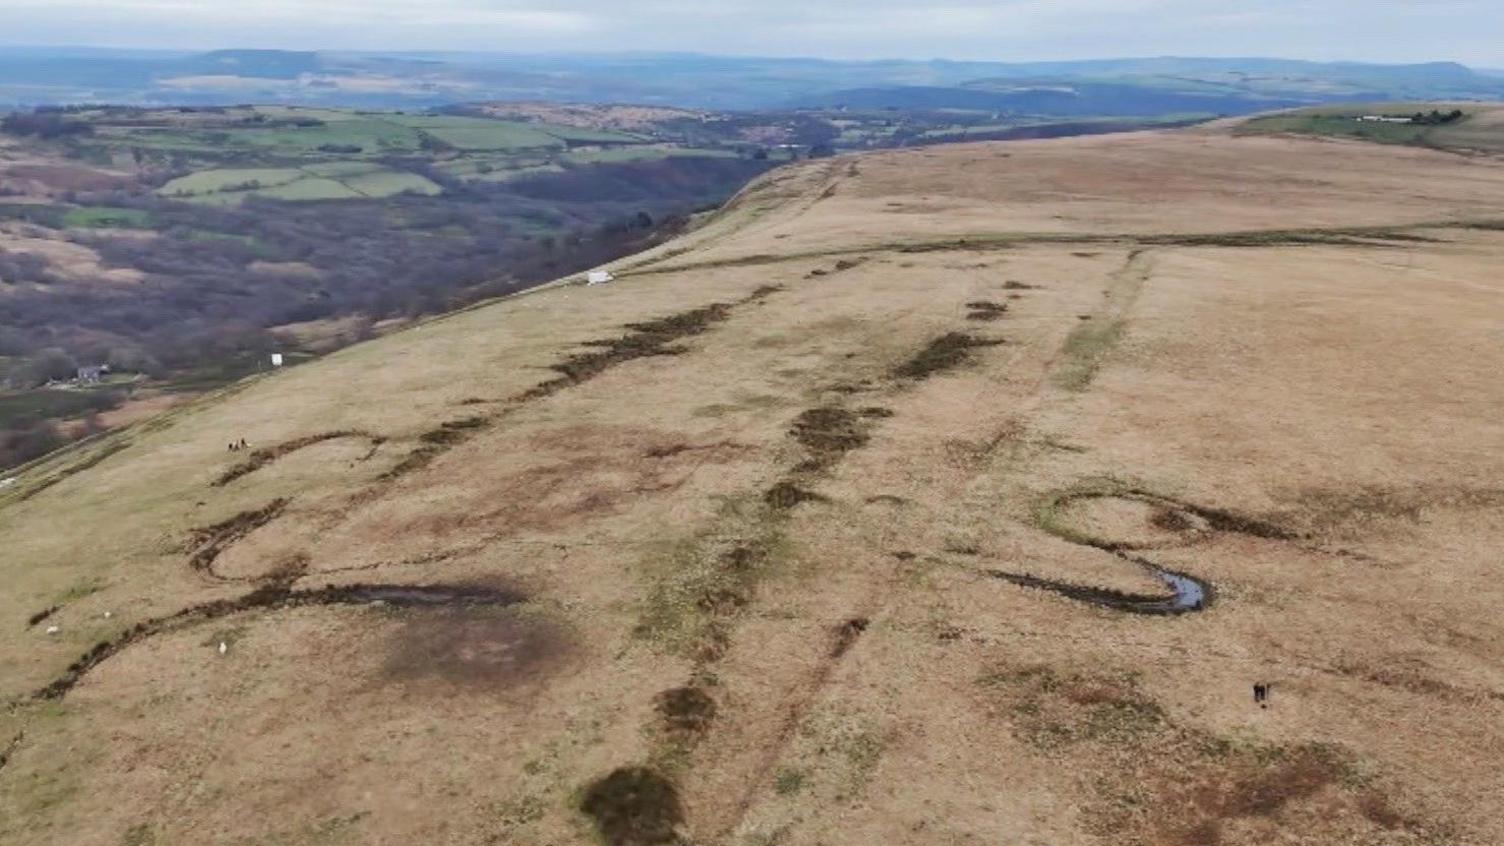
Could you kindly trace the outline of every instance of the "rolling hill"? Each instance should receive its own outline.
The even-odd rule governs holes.
[[[0,580],[0,840],[8,844],[279,843],[934,844],[1487,844],[1504,842],[1504,652],[1497,551],[1504,542],[1502,429],[1504,161],[1404,146],[1238,133],[1221,124],[1171,132],[885,151],[800,162],[764,174],[697,230],[616,264],[611,285],[556,284],[471,307],[229,389],[24,467],[0,489]]]
[[[630,103],[723,110],[786,109],[874,96],[913,100],[917,89],[944,89],[946,98],[976,98],[978,90],[1025,87],[1081,88],[1088,97],[1109,96],[1100,115],[1143,115],[1156,101],[1191,98],[1224,114],[1244,114],[1279,106],[1362,100],[1499,98],[1504,95],[1504,78],[1449,62],[1394,65],[1245,58],[1162,57],[1025,63],[936,60],[845,61],[675,53],[563,54],[318,52],[230,49],[207,52],[0,47],[0,106],[83,103],[229,105],[258,101],[375,108],[424,108],[480,100],[537,100],[580,103]],[[1077,115],[1075,109],[1046,115]]]

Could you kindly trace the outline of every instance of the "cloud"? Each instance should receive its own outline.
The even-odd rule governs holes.
[[[954,58],[1025,60],[1138,55],[1271,55],[1320,59],[1413,60],[1455,58],[1504,67],[1504,19],[1493,0],[1440,0],[1374,3],[1369,0],[1268,0],[1257,4],[1184,0],[941,0],[936,4],[897,0],[766,0],[762,2],[683,0],[261,0],[0,0],[7,29],[0,41],[15,44],[68,44],[200,48],[248,46],[312,49],[552,51],[662,50],[773,55],[814,55],[842,58]]]

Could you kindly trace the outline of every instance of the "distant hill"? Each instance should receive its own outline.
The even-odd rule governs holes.
[[[1287,98],[1270,98],[1211,93],[1207,94],[1166,91],[1150,86],[1107,83],[1077,83],[1066,81],[1042,80],[992,88],[973,85],[961,87],[909,86],[842,90],[798,104],[804,106],[844,106],[863,109],[890,108],[913,110],[963,109],[1076,117],[1105,115],[1122,116],[1148,116],[1178,113],[1238,114],[1302,105],[1309,101]]]
[[[677,107],[743,110],[846,103],[877,107],[1025,110],[1048,116],[1121,116],[1184,112],[1243,113],[1279,105],[1309,105],[1354,100],[1488,99],[1504,96],[1504,76],[1447,62],[1401,65],[1327,63],[1261,58],[1144,58],[1024,63],[895,60],[844,62],[815,59],[738,57],[677,53],[547,54],[306,52],[232,49],[201,53],[84,49],[0,48],[0,106],[103,102],[152,105],[222,105],[256,101],[387,108],[428,107],[481,100],[542,100],[583,103],[635,103]],[[1019,87],[1072,89],[1068,97],[1018,91]]]

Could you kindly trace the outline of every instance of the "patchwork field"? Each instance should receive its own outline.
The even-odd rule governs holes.
[[[615,265],[617,282],[590,288],[564,283],[465,310],[234,387],[22,468],[0,494],[0,698],[0,842],[22,844],[870,844],[1341,844],[1487,846],[1504,841],[1504,647],[1498,550],[1504,547],[1504,382],[1504,162],[1416,148],[1237,135],[1220,127],[1124,136],[931,148],[810,161],[768,173],[699,230]]]

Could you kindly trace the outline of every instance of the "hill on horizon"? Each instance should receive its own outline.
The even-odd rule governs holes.
[[[376,107],[425,107],[481,100],[543,100],[592,103],[634,103],[710,109],[770,109],[838,102],[844,92],[891,91],[895,107],[916,88],[954,89],[953,97],[998,83],[1067,86],[1120,86],[1112,91],[1124,108],[1101,101],[1102,115],[1142,114],[1157,97],[1200,98],[1205,108],[1176,106],[1178,110],[1243,114],[1272,107],[1353,100],[1474,99],[1504,96],[1504,80],[1449,62],[1397,65],[1317,62],[1260,58],[1152,58],[1020,63],[934,60],[837,61],[805,58],[765,58],[678,53],[522,54],[301,51],[225,49],[207,52],[103,50],[83,48],[0,48],[0,105],[88,103],[216,105],[269,102]],[[1078,107],[1048,114],[1080,114]]]

